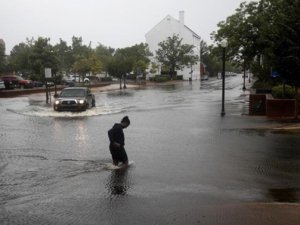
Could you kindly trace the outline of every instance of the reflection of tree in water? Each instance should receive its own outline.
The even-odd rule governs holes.
[[[126,169],[121,169],[112,171],[109,181],[106,186],[108,190],[110,195],[114,196],[115,195],[126,195],[127,190],[130,188],[127,178],[128,172],[129,171],[125,168]]]
[[[261,167],[262,174],[266,179],[266,196],[267,198],[277,202],[294,203],[299,203],[300,199],[300,163],[300,155],[299,146],[300,142],[299,139],[292,135],[273,135],[270,137],[274,137],[270,140],[268,148],[264,148],[264,151],[266,159],[260,163]]]

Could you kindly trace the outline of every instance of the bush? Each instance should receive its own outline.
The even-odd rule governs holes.
[[[255,82],[252,87],[254,89],[272,89],[273,85],[274,87],[274,82],[270,81],[259,81],[259,80]]]
[[[288,85],[279,85],[272,88],[272,94],[274,98],[278,98],[281,99],[285,98],[287,99],[291,99],[295,98],[295,89],[292,87]]]
[[[110,77],[103,77],[102,76],[101,81],[105,82],[106,80],[106,82],[110,81],[108,82],[112,81],[112,77],[108,76]]]
[[[300,105],[300,95],[298,94],[296,94],[296,92],[294,88],[288,85],[285,85],[285,88],[283,85],[279,85],[272,88],[272,94],[274,98],[285,99],[296,99],[296,101],[299,109]]]
[[[183,80],[183,75],[177,75],[176,78],[176,80]]]
[[[156,76],[151,78],[148,80],[155,82],[166,82],[170,80],[170,77],[167,75],[168,76],[164,75],[158,75]]]

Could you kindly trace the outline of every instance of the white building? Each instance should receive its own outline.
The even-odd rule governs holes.
[[[152,61],[156,62],[155,61],[155,51],[159,49],[158,43],[167,40],[168,37],[172,37],[174,34],[179,36],[179,38],[182,38],[182,44],[189,44],[195,46],[194,50],[194,54],[199,56],[200,49],[200,36],[198,35],[188,27],[184,23],[184,11],[180,11],[178,20],[169,15],[168,15],[145,35],[146,39],[146,43],[149,45],[149,49],[153,54]],[[200,64],[198,61],[197,64],[187,67],[186,67],[181,70],[177,71],[177,75],[183,75],[183,80],[188,80],[191,78],[194,80],[199,79],[200,75]],[[193,71],[191,74],[191,70]]]

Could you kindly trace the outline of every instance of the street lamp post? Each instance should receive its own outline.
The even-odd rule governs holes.
[[[223,39],[220,44],[222,48],[222,107],[221,116],[225,116],[225,60],[226,62],[225,55],[225,51],[228,44],[227,40],[225,39]]]
[[[246,89],[245,82],[246,76],[246,72],[245,59],[243,62],[243,91],[247,90]]]

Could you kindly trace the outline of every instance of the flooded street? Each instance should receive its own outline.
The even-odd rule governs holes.
[[[8,99],[0,99],[0,224],[7,225],[20,224],[37,225],[46,224],[77,225],[162,224],[298,224],[300,220],[298,205],[300,201],[300,141],[299,134],[288,134],[273,132],[270,128],[281,125],[262,117],[248,117],[248,91],[242,92],[242,77],[229,77],[226,82],[225,110],[227,115],[221,118],[221,80],[213,79],[201,83],[197,80],[191,84],[187,82],[178,83],[173,85],[101,92],[95,88],[96,108],[79,113],[63,112],[54,112],[52,108],[46,105],[44,93]],[[107,131],[126,114],[130,117],[131,125],[125,131],[125,148],[129,158],[135,163],[126,170],[108,170],[104,167],[111,161]]]

